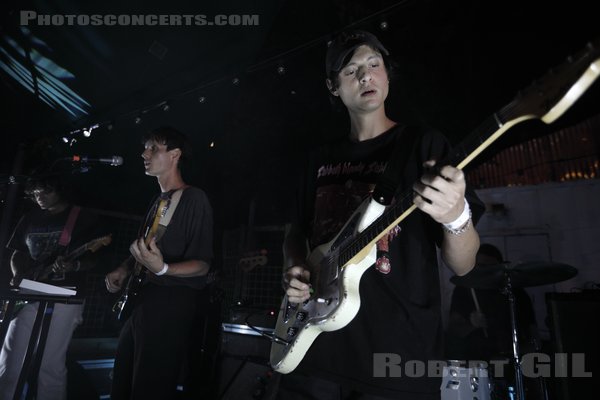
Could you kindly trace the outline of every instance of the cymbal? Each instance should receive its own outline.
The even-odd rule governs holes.
[[[508,276],[510,280],[512,287],[529,287],[538,286],[560,282],[574,277],[577,273],[577,269],[567,264],[540,261],[538,262],[527,262],[515,265],[508,263],[504,263],[492,265],[479,265],[467,274],[463,276],[454,276],[449,280],[457,286],[469,287],[483,289],[500,289],[506,286]]]

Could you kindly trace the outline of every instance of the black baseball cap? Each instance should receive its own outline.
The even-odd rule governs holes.
[[[353,30],[351,31],[343,32],[337,36],[329,45],[326,56],[326,73],[329,78],[331,72],[339,72],[344,66],[344,62],[348,56],[354,52],[354,50],[362,45],[366,45],[378,51],[387,56],[389,56],[389,52],[374,35],[369,32],[360,30]]]

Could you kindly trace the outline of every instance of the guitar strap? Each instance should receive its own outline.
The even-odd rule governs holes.
[[[159,223],[162,217],[168,210],[168,198],[159,198],[153,218],[152,223],[149,227],[147,232],[144,238],[144,242],[148,245],[151,239],[156,236],[158,229]],[[156,238],[157,240],[160,238]]]
[[[162,194],[156,199],[152,211],[146,216],[146,221],[143,225],[143,236],[145,244],[148,246],[153,237],[158,241],[162,236],[174,213],[180,200],[184,187],[175,191]],[[136,273],[137,271],[138,266],[136,263]]]
[[[164,214],[160,219],[159,224],[166,228],[170,222],[170,221],[181,198],[182,193],[185,188],[181,188],[173,192],[168,201],[169,202],[167,210]]]
[[[165,232],[178,205],[184,188],[182,188],[177,190],[161,194],[159,209],[161,211],[156,214],[153,226],[152,237],[149,233],[148,238],[155,237],[157,242]]]
[[[413,153],[421,135],[420,130],[409,126],[405,126],[400,134],[395,138],[395,143],[389,159],[384,171],[379,177],[372,195],[373,199],[386,207],[390,205],[398,189],[402,175],[402,173]],[[389,237],[381,240],[377,243],[377,256],[375,266],[376,270],[383,274],[388,274],[391,270],[391,264],[388,253],[389,249]],[[388,234],[394,234],[392,229]]]
[[[411,155],[414,151],[415,147],[419,141],[421,134],[421,130],[410,126],[405,126],[402,132],[397,136],[394,147],[384,171],[379,177],[372,195],[375,200],[379,203],[386,206],[390,205],[395,193],[397,192],[402,174]]]
[[[68,217],[60,237],[58,243],[62,248],[66,248],[68,245],[70,243],[73,229],[78,216],[81,209],[81,207],[77,206],[72,206]]]

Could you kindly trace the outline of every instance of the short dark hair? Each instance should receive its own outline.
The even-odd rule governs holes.
[[[50,175],[38,175],[30,177],[26,182],[24,192],[30,199],[35,200],[34,191],[38,190],[53,191],[57,193],[61,199],[67,200],[68,196],[68,192],[67,187],[64,183],[60,176],[56,174]]]
[[[389,52],[383,45],[376,36],[369,32],[361,30],[350,30],[339,33],[332,41],[328,42],[328,48],[325,61],[326,75],[331,75],[331,72],[339,72],[347,63],[350,57],[359,46],[366,45],[384,55],[389,55]]]
[[[143,138],[143,144],[150,139],[166,146],[168,151],[177,148],[181,150],[181,155],[178,164],[178,168],[181,170],[184,164],[185,164],[191,159],[192,151],[191,145],[187,136],[175,128],[168,126],[161,126],[146,133]]]
[[[326,59],[326,77],[331,83],[333,89],[339,88],[339,74],[343,67],[347,65],[357,48],[363,45],[367,46],[381,54],[388,77],[390,81],[395,77],[396,65],[395,61],[390,57],[390,53],[381,43],[376,36],[366,31],[354,30],[339,33],[329,44]],[[338,107],[342,104],[340,98],[329,93],[332,105]]]
[[[493,258],[497,260],[498,263],[502,263],[504,261],[503,256],[500,250],[495,246],[491,244],[487,243],[480,244],[479,253],[483,254]]]

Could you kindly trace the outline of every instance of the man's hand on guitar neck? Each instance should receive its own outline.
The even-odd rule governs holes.
[[[423,175],[420,181],[414,184],[413,188],[415,192],[414,203],[419,209],[428,214],[437,222],[444,225],[444,239],[441,246],[442,257],[447,265],[458,275],[463,275],[469,272],[475,264],[475,256],[480,243],[479,236],[471,221],[471,215],[465,198],[466,184],[463,171],[451,166],[442,166],[437,173],[427,172]],[[435,168],[435,161],[431,160],[424,163],[424,167],[430,169]],[[453,228],[454,224],[460,225]]]
[[[284,275],[283,282],[289,302],[294,303],[301,303],[309,299],[311,295],[311,287],[309,283],[310,279],[310,271],[300,266],[295,266],[288,269]]]
[[[58,256],[54,262],[52,266],[52,271],[55,273],[61,273],[74,271],[78,271],[80,267],[80,263],[78,260],[74,261],[69,261],[65,260],[62,256]]]
[[[453,221],[462,214],[464,206],[464,198],[466,187],[465,177],[463,171],[451,166],[442,166],[436,174],[432,169],[435,167],[436,162],[432,160],[423,163],[427,171],[421,178],[420,181],[414,184],[413,188],[415,192],[414,204],[424,212],[428,214],[437,222],[444,224]]]
[[[54,262],[49,266],[40,270],[35,276],[34,274],[34,279],[42,281],[46,279],[52,275],[54,279],[64,279],[64,274],[68,272],[79,271],[81,265],[78,260],[74,261],[68,261],[62,256],[58,256]]]

